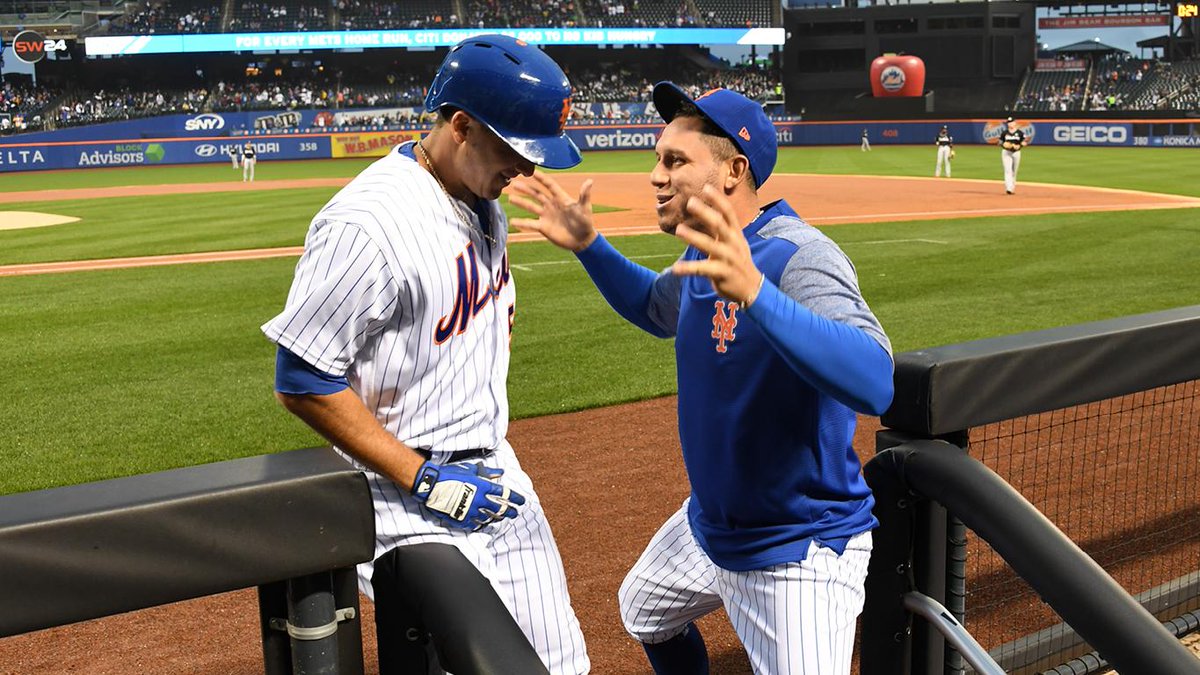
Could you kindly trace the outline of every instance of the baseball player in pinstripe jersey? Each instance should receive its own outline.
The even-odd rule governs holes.
[[[776,132],[758,104],[730,90],[716,89],[694,100],[666,81],[654,87],[654,105],[668,124],[655,147],[658,160],[649,178],[656,193],[659,227],[690,244],[675,265],[658,274],[623,257],[592,226],[589,182],[575,199],[542,173],[515,186],[514,202],[539,216],[537,220],[513,219],[517,227],[538,231],[559,246],[573,250],[609,304],[626,319],[655,336],[676,338],[679,432],[692,494],[656,533],[621,585],[618,602],[626,630],[642,643],[656,673],[708,673],[707,651],[694,621],[724,606],[757,674],[849,674],[856,617],[861,610],[873,527],[872,498],[851,445],[857,412],[880,414],[891,404],[893,367],[889,340],[860,293],[853,264],[831,240],[803,222],[785,201],[759,205],[757,190],[770,175],[776,160]]]
[[[507,375],[516,295],[506,252],[507,222],[497,199],[513,177],[532,174],[535,165],[564,169],[580,162],[579,151],[562,130],[572,91],[563,71],[539,49],[503,35],[486,35],[465,40],[451,50],[430,87],[425,107],[439,116],[434,130],[420,142],[403,144],[362,172],[314,216],[284,311],[262,328],[277,345],[276,390],[284,405],[331,441],[340,453],[367,471],[376,513],[376,561],[360,566],[360,588],[375,600],[382,672],[416,672],[396,651],[405,638],[403,625],[392,624],[380,596],[401,594],[388,552],[409,544],[436,542],[454,545],[486,576],[551,673],[586,673],[590,667],[580,627],[569,601],[561,559],[535,490],[505,438],[508,426]]]

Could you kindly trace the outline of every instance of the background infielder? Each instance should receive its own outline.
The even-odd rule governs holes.
[[[833,242],[806,223],[782,200],[759,207],[757,192],[776,164],[776,132],[757,102],[720,88],[691,101],[675,84],[659,82],[653,93],[654,105],[668,123],[656,146],[658,161],[649,178],[656,192],[659,227],[690,244],[676,265],[658,274],[623,257],[592,226],[589,181],[575,200],[544,174],[514,186],[513,202],[540,216],[537,220],[513,219],[517,227],[539,231],[555,244],[574,251],[609,304],[625,318],[655,336],[676,338],[679,432],[692,494],[658,531],[626,577],[618,597],[625,629],[642,643],[656,673],[707,674],[707,649],[693,621],[723,605],[757,673],[848,674],[871,545],[873,500],[851,445],[857,411],[880,415],[893,396],[890,342],[859,292],[853,265]]]
[[[954,157],[953,146],[953,139],[948,130],[948,126],[944,125],[941,128],[935,141],[937,148],[937,156],[935,168],[935,177],[940,177],[944,165],[945,177],[951,177],[951,161]]]
[[[256,151],[251,141],[246,141],[242,149],[243,182],[253,182],[254,178],[256,162]]]
[[[403,144],[362,172],[314,216],[284,311],[262,327],[267,337],[278,343],[276,388],[284,405],[333,442],[338,451],[367,471],[376,511],[376,561],[359,566],[361,589],[375,601],[382,672],[414,673],[411,650],[402,655],[407,627],[393,623],[380,599],[382,590],[403,595],[388,552],[409,544],[439,542],[456,546],[488,579],[551,673],[585,674],[590,667],[580,627],[569,601],[562,563],[538,497],[505,437],[508,427],[507,377],[516,297],[506,252],[507,222],[497,197],[513,177],[532,174],[535,165],[566,169],[581,161],[578,150],[562,131],[572,91],[563,71],[539,49],[504,36],[486,35],[465,40],[450,51],[430,86],[424,107],[440,114],[434,129],[423,141]]]
[[[1029,142],[1023,130],[1019,129],[1014,118],[1010,116],[1006,120],[1005,128],[999,139],[999,143],[1002,149],[1002,162],[1006,192],[1008,195],[1014,194],[1017,176],[1020,164],[1021,150]]]

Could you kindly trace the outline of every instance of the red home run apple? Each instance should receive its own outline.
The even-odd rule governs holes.
[[[925,64],[919,57],[910,55],[884,54],[873,61],[870,68],[870,78],[873,95],[877,97],[919,96],[923,94],[925,75]]]

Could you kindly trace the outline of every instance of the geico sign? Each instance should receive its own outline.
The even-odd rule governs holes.
[[[1117,144],[1126,143],[1128,136],[1127,130],[1121,126],[1074,125],[1076,126],[1056,126],[1053,131],[1053,137],[1056,142],[1065,143],[1112,143]]]

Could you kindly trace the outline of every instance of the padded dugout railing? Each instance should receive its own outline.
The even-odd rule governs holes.
[[[910,352],[896,355],[896,400],[881,421],[886,428],[876,440],[879,452],[916,439],[941,438],[969,450],[971,428],[1200,380],[1200,305],[1167,311]],[[964,672],[965,666],[955,652],[947,648],[941,634],[920,622],[913,623],[894,590],[895,577],[947,607],[958,622],[964,620],[966,535],[962,522],[933,501],[919,500],[902,517],[911,527],[911,536],[896,536],[897,528],[885,521],[877,532],[863,623],[863,675],[898,672],[932,674]],[[1168,593],[1137,598],[1162,621],[1164,612],[1186,613],[1200,605],[1200,584],[1175,582]],[[1083,643],[1070,625],[1057,626],[1043,646],[1065,653]],[[912,560],[907,568],[883,570],[884,560]],[[882,665],[872,654],[896,654],[901,661]],[[1191,446],[1180,462],[1190,462],[1200,450]],[[1195,513],[1185,510],[1176,516],[1194,520]]]
[[[355,564],[371,559],[374,552],[374,520],[366,478],[329,449],[307,449],[0,497],[0,638],[149,607],[255,586],[259,588],[265,667],[269,675],[310,672],[362,673],[363,663]]]

